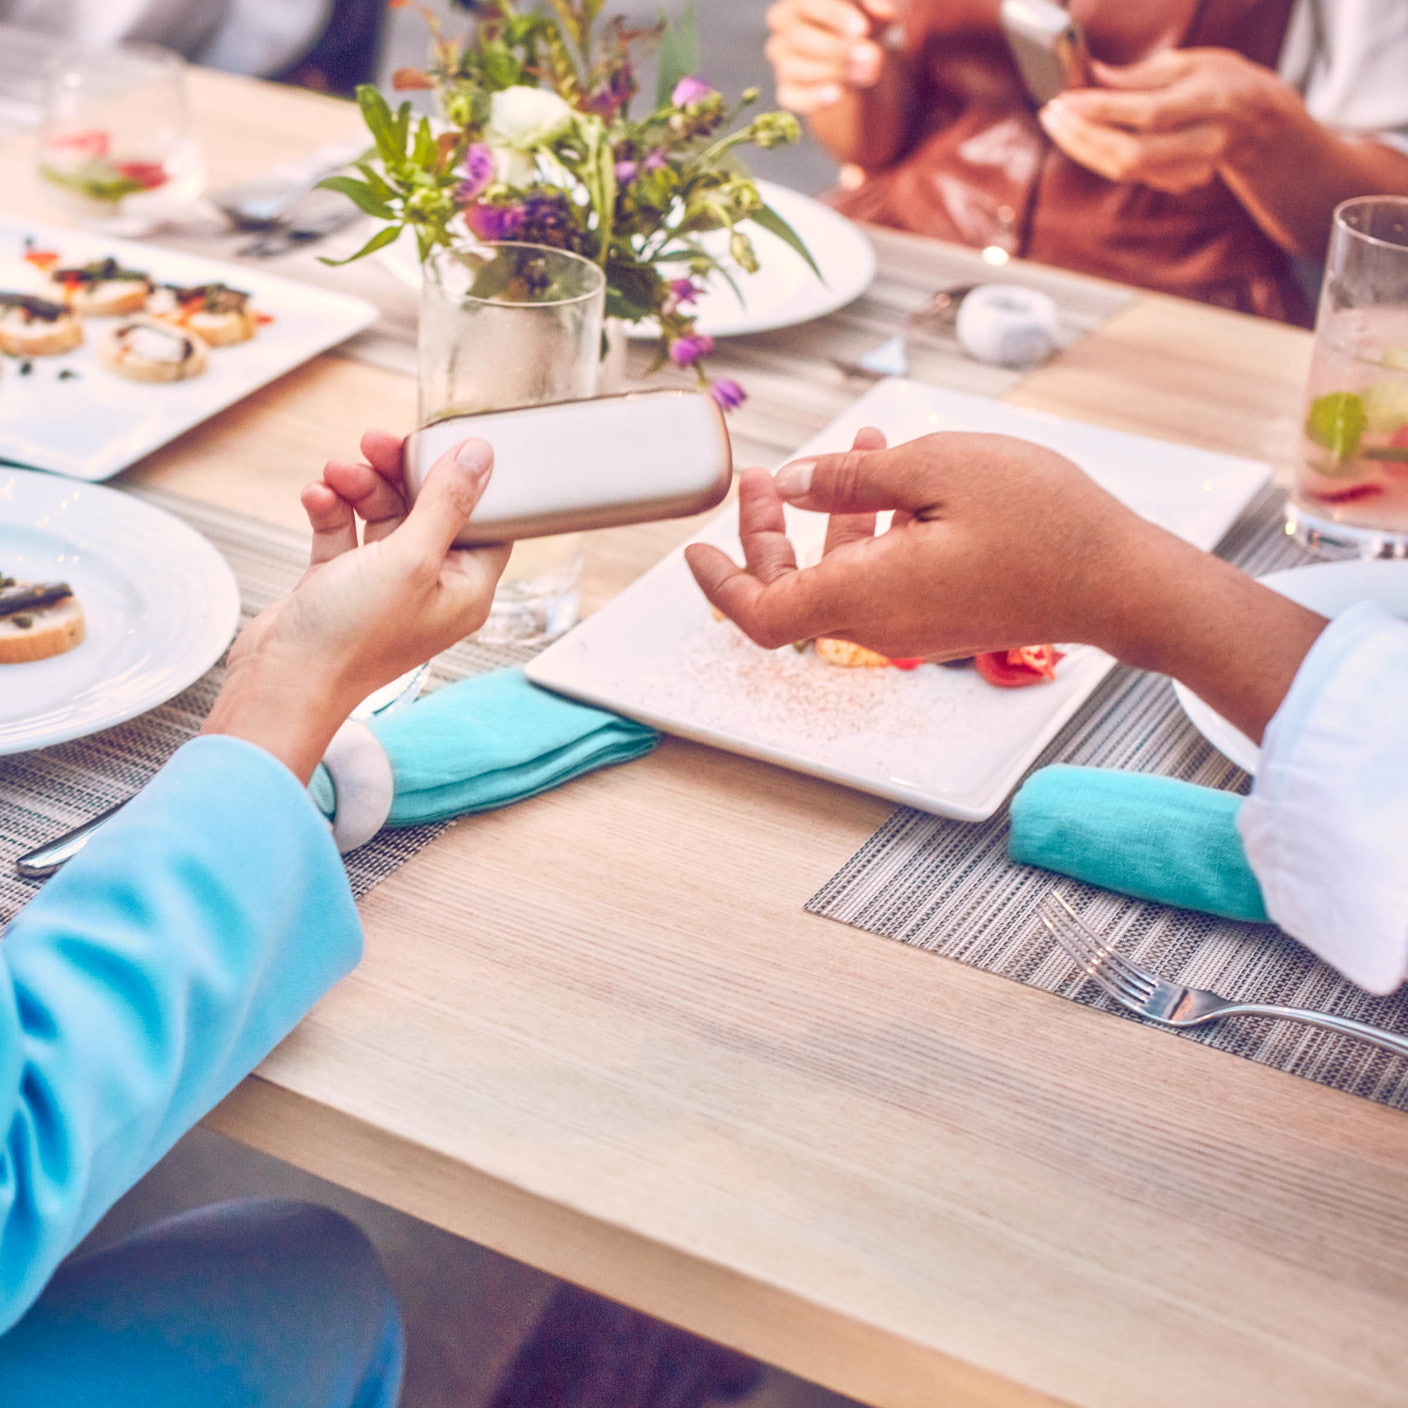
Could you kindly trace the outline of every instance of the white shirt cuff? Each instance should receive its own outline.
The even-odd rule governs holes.
[[[1240,828],[1249,861],[1261,884],[1270,916],[1282,928],[1361,987],[1378,994],[1391,993],[1408,977],[1408,627],[1375,602],[1361,602],[1335,620],[1314,644],[1266,734],[1255,789],[1241,814]]]

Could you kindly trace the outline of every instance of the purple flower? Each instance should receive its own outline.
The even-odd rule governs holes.
[[[664,151],[660,149],[655,149],[647,155],[643,164],[643,169],[648,172],[653,172],[661,169],[667,165],[667,161]]]
[[[670,345],[670,358],[677,366],[686,367],[693,365],[714,351],[714,340],[705,334],[685,334]]]
[[[587,111],[592,112],[608,120],[613,119],[624,110],[638,91],[633,66],[628,62],[621,62],[610,74],[605,85],[590,97],[584,105]]]
[[[496,165],[494,155],[487,144],[480,142],[472,145],[467,152],[462,169],[464,176],[456,191],[456,201],[461,204],[470,204],[492,183],[496,173]]]
[[[615,165],[615,176],[618,183],[623,186],[629,185],[638,175],[640,168],[639,163],[632,161],[618,161]]]
[[[736,410],[747,400],[747,394],[737,382],[729,379],[720,379],[710,384],[710,394],[715,402],[726,412]]]
[[[700,291],[693,281],[687,278],[683,278],[671,282],[668,286],[671,295],[679,305],[691,305],[696,302]]]
[[[498,206],[483,203],[469,207],[465,212],[465,221],[471,231],[478,239],[489,242],[508,240],[522,232],[525,218],[523,208],[516,206]]]
[[[681,79],[673,90],[671,101],[676,107],[685,108],[715,96],[716,90],[702,78],[692,76]]]

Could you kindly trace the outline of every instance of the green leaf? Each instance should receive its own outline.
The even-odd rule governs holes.
[[[759,210],[753,212],[747,217],[765,230],[781,239],[799,255],[822,283],[827,282],[809,249],[791,225],[771,208],[765,205]]]
[[[439,152],[437,143],[428,117],[422,117],[417,128],[412,158],[414,164],[423,171],[430,172],[437,163]]]
[[[331,176],[318,183],[319,188],[339,192],[348,198],[364,213],[381,220],[394,220],[397,214],[382,200],[368,183],[344,176]]]
[[[336,260],[321,256],[318,261],[330,267],[338,267],[353,262],[369,255],[395,242],[400,235],[402,227],[398,225],[390,225],[375,233],[360,250],[344,259]]]
[[[399,106],[394,119],[394,141],[400,159],[404,159],[409,143],[411,120],[411,105],[409,101],[405,101]]]
[[[398,193],[375,167],[366,162],[357,163],[356,168],[367,184],[381,200],[388,201],[399,198]]]
[[[357,87],[356,96],[364,120],[376,143],[377,149],[383,161],[389,165],[400,162],[405,157],[405,141],[403,136],[398,140],[397,123],[385,98],[374,85],[364,84]]]
[[[523,66],[506,44],[499,42],[491,42],[484,45],[481,57],[485,77],[494,89],[502,90],[520,84],[524,77]]]
[[[661,15],[663,32],[659,50],[659,69],[656,101],[659,108],[670,104],[673,91],[682,78],[698,75],[701,64],[701,53],[695,0],[689,0],[678,20],[671,20],[662,8]]]
[[[640,301],[612,287],[608,287],[606,295],[605,312],[607,317],[618,318],[633,322],[641,321],[655,316],[656,310],[652,304]]]

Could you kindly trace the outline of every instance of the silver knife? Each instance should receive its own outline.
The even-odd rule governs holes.
[[[15,863],[16,873],[22,878],[32,880],[48,879],[81,851],[101,828],[127,805],[124,801],[80,825],[57,839],[22,856]],[[395,712],[413,702],[422,691],[430,673],[428,663],[393,681],[364,700],[352,714],[351,718],[363,721]]]

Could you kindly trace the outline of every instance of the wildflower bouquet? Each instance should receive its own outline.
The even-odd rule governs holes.
[[[603,0],[546,0],[546,8],[505,0],[477,0],[479,24],[467,41],[447,40],[433,13],[425,12],[434,38],[432,62],[426,70],[400,70],[392,80],[396,90],[433,90],[440,118],[413,120],[409,101],[395,110],[376,87],[359,88],[358,101],[375,143],[375,157],[358,165],[358,175],[334,177],[323,184],[347,194],[365,213],[387,222],[352,259],[373,253],[412,229],[423,261],[434,249],[466,240],[523,241],[565,249],[599,262],[607,276],[607,316],[637,323],[654,318],[662,331],[656,370],[668,364],[693,370],[726,409],[741,404],[745,393],[731,380],[710,381],[702,366],[714,345],[696,329],[696,303],[705,281],[759,268],[749,226],[776,234],[820,274],[800,237],[765,202],[737,155],[747,145],[768,148],[798,140],[800,127],[790,114],[767,113],[741,121],[760,94],[751,88],[733,105],[699,76],[697,32],[692,8],[682,22],[632,30],[622,18],[602,20]],[[646,46],[659,46],[659,85],[650,111],[633,117],[639,52]],[[726,258],[717,234],[728,231]]]

